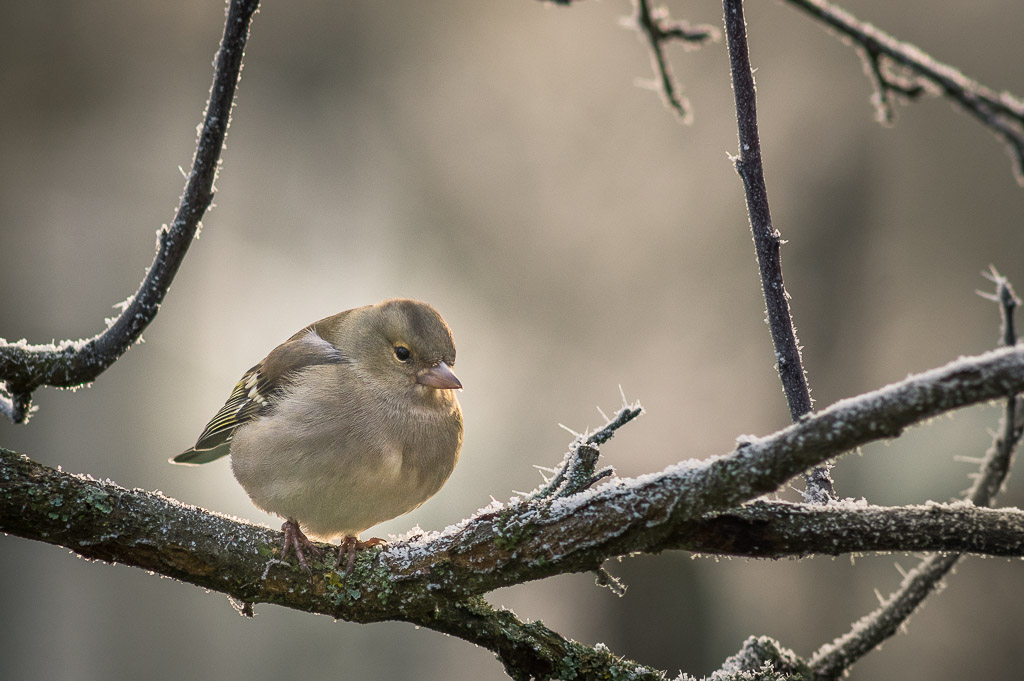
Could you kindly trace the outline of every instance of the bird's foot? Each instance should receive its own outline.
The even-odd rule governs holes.
[[[305,556],[306,551],[316,557],[320,557],[322,552],[301,530],[297,521],[288,520],[282,526],[284,537],[281,552],[281,561],[286,560],[290,550],[293,550],[302,569],[311,575],[312,573]]]
[[[340,568],[344,557],[346,564],[346,568],[344,574],[347,578],[352,572],[354,567],[356,555],[356,551],[382,544],[387,544],[386,540],[375,537],[361,542],[356,536],[345,536],[340,544],[336,564],[336,568]]]

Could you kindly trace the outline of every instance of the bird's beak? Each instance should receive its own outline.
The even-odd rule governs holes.
[[[463,386],[451,369],[444,361],[417,373],[416,383],[439,389],[461,389]]]

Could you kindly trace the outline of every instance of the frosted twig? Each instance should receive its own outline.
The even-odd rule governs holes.
[[[2,409],[4,414],[16,422],[23,422],[28,415],[27,402],[34,390],[40,386],[69,387],[79,386],[94,380],[140,339],[142,333],[153,320],[213,198],[213,190],[252,17],[258,6],[258,0],[231,0],[229,7],[224,32],[216,60],[213,83],[191,170],[177,213],[170,227],[164,226],[159,230],[157,252],[139,288],[108,328],[89,339],[64,341],[54,345],[30,345],[24,342],[13,343],[0,339],[0,377],[11,394],[24,397],[14,402],[24,404],[26,408]]]
[[[764,175],[758,128],[754,80],[749,56],[742,0],[724,0],[725,21],[739,135],[739,153],[733,161],[744,185],[750,225],[753,235],[770,330],[775,352],[776,364],[793,421],[797,421],[812,411],[812,403],[782,273],[781,256],[781,236],[772,223]],[[836,497],[829,471],[831,464],[823,463],[806,474],[805,499],[809,502],[823,503]]]
[[[638,402],[631,405],[625,404],[625,397],[623,394],[624,406],[603,426],[589,435],[577,433],[566,427],[561,426],[574,435],[575,439],[557,469],[540,468],[555,474],[531,495],[532,499],[543,499],[553,496],[564,496],[575,493],[593,485],[597,481],[612,474],[613,468],[606,468],[595,474],[594,471],[599,453],[597,448],[609,440],[617,430],[643,413],[643,408]]]
[[[996,284],[996,290],[994,294],[978,292],[983,297],[999,304],[1001,315],[1001,342],[1007,346],[1012,346],[1018,341],[1014,315],[1016,308],[1020,306],[1021,301],[1015,293],[1009,281],[998,272],[995,267],[990,265],[989,272],[983,272],[982,276]]]
[[[864,57],[867,71],[877,89],[873,99],[880,121],[891,122],[893,117],[891,93],[913,98],[921,94],[927,87],[939,92],[991,130],[1006,146],[1012,157],[1014,174],[1018,184],[1024,185],[1024,100],[1007,92],[997,92],[967,77],[956,68],[937,61],[912,44],[901,41],[870,24],[860,21],[844,9],[821,0],[785,0],[852,41]],[[908,78],[889,66],[895,65],[910,74]]]
[[[638,417],[643,413],[643,408],[639,402],[635,402],[631,404],[624,404],[623,406],[610,421],[603,426],[586,437],[586,444],[596,446],[603,444],[612,438],[616,431],[623,426]]]
[[[691,123],[692,117],[688,101],[680,92],[680,87],[673,76],[664,51],[664,43],[674,40],[679,40],[690,46],[716,41],[721,37],[714,27],[707,25],[690,26],[687,22],[670,20],[667,8],[651,8],[648,0],[634,0],[635,11],[632,23],[638,31],[644,35],[649,44],[653,68],[658,77],[659,89],[666,103],[683,123]]]

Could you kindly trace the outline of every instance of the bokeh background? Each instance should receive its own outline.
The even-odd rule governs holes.
[[[619,21],[632,11],[626,0],[584,2],[567,10],[534,2],[290,2],[266,2],[255,21],[214,207],[145,341],[83,391],[38,391],[38,412],[27,427],[0,423],[0,443],[41,461],[275,526],[281,521],[257,512],[231,477],[227,460],[198,469],[169,466],[165,460],[191,444],[242,372],[300,326],[337,311],[397,295],[427,299],[440,309],[456,333],[467,427],[463,459],[446,487],[419,511],[376,528],[376,535],[440,528],[541,481],[533,465],[554,465],[571,439],[558,423],[583,431],[620,404],[619,387],[649,410],[603,450],[624,477],[728,451],[739,434],[767,434],[787,424],[787,411],[774,368],[740,182],[727,159],[737,145],[725,46],[669,47],[670,60],[694,107],[694,124],[683,127],[642,82],[653,79],[646,44]],[[780,3],[753,2],[747,7],[770,195],[810,382],[819,407],[996,344],[997,308],[974,294],[991,263],[1024,289],[1024,199],[1003,149],[987,131],[940,99],[902,107],[894,129],[875,124],[860,59],[815,22]],[[151,3],[0,1],[0,336],[37,342],[92,335],[136,287],[152,257],[155,230],[173,216],[206,97],[224,9],[216,0]],[[493,656],[464,642],[400,623],[360,626],[262,605],[253,621],[239,617],[222,596],[120,566],[88,563],[56,547],[0,535],[0,677],[8,679],[218,678],[502,679]],[[675,553],[610,564],[630,590],[620,599],[585,575],[569,575],[496,592],[488,599],[575,638],[671,671],[706,675],[752,634],[769,634],[805,656],[876,605],[875,590],[888,594],[915,556],[769,561],[716,560]],[[1018,560],[968,559],[901,634],[854,667],[852,679],[1017,679],[1024,661],[1024,573]],[[843,459],[834,473],[840,494],[886,505],[948,499],[966,487],[972,467],[953,459],[984,452],[1001,410],[990,406],[967,410]],[[1024,95],[1024,4],[1008,0],[942,5],[855,0],[845,7],[995,88]],[[720,25],[720,3],[670,3],[675,17]],[[1020,479],[1012,476],[1004,504],[1021,503]]]

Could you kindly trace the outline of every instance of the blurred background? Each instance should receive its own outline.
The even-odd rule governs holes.
[[[462,460],[446,487],[420,510],[376,528],[374,535],[440,528],[541,481],[534,466],[558,463],[571,437],[558,424],[584,431],[620,405],[619,385],[648,412],[603,448],[603,460],[627,477],[729,451],[738,435],[773,433],[789,416],[775,371],[741,185],[727,157],[737,149],[725,43],[667,53],[695,112],[692,126],[682,126],[643,83],[653,78],[646,44],[620,22],[632,9],[626,0],[581,3],[568,9],[531,2],[314,2],[266,3],[255,19],[215,203],[158,317],[137,346],[86,390],[36,392],[39,411],[26,427],[0,422],[0,444],[43,462],[277,527],[281,520],[259,513],[233,479],[226,460],[197,469],[169,466],[166,459],[190,445],[244,371],[302,325],[341,310],[397,295],[434,303],[454,329],[467,426]],[[780,3],[754,2],[747,9],[769,192],[809,379],[818,407],[997,344],[998,309],[975,294],[992,263],[1024,292],[1024,198],[1003,148],[979,125],[936,98],[901,108],[894,129],[875,124],[869,83],[854,52],[807,17]],[[92,336],[137,285],[152,257],[156,229],[172,219],[206,98],[224,11],[222,2],[130,3],[0,2],[0,336],[37,342]],[[503,671],[488,651],[401,622],[361,626],[261,605],[254,620],[239,618],[223,596],[119,566],[88,563],[56,547],[0,535],[0,677],[14,679],[216,678],[220,681],[331,676],[373,679],[503,679]],[[568,575],[497,592],[487,598],[571,637],[676,673],[708,674],[749,635],[771,635],[804,656],[841,633],[900,582],[895,562],[909,569],[916,556],[767,561],[697,559],[681,552],[609,564],[630,587],[624,599],[594,585],[593,575]],[[1024,660],[1024,573],[1018,561],[970,558],[898,636],[854,667],[852,679],[1018,679]],[[1002,410],[992,405],[960,412],[841,460],[834,473],[839,494],[885,505],[949,500],[967,486],[972,467],[953,458],[983,454]],[[1024,95],[1024,3],[1002,0],[942,6],[857,0],[846,8],[995,89]],[[720,26],[720,3],[669,3],[675,18]],[[1021,504],[1021,480],[1012,476],[1002,504]]]

